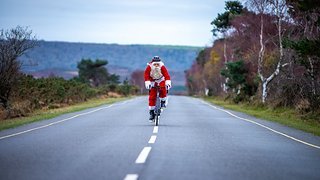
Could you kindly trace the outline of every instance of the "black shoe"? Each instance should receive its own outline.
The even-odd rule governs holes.
[[[155,117],[155,115],[154,110],[150,110],[149,112],[150,114],[149,121],[153,121]]]
[[[161,101],[161,108],[166,108],[166,101]]]

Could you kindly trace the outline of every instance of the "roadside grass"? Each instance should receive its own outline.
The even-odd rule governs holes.
[[[46,119],[50,119],[58,116],[64,114],[83,110],[89,108],[100,106],[106,104],[111,104],[116,102],[125,100],[130,98],[131,97],[119,98],[109,97],[111,98],[97,98],[91,99],[85,102],[82,102],[77,104],[64,107],[55,109],[41,110],[37,110],[26,117],[22,117],[5,120],[0,120],[0,131],[6,129],[17,127],[26,124]]]
[[[236,104],[227,100],[226,102],[221,98],[204,98],[204,100],[223,107],[229,109],[245,113],[253,116],[259,118],[275,122],[297,129],[314,134],[315,135],[320,136],[320,117],[316,116],[312,118],[307,118],[313,116],[307,116],[305,117],[300,115],[292,109],[288,108],[272,108],[265,106],[240,103],[241,104]]]

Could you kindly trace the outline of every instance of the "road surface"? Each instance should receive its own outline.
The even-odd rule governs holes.
[[[241,113],[220,109],[195,98],[180,96],[171,96],[168,107],[163,113],[158,129],[148,122],[147,97],[143,96],[130,100],[74,113],[63,115],[53,119],[47,120],[0,132],[0,179],[7,180],[41,180],[92,179],[96,180],[117,179],[143,179],[148,180],[152,179],[175,180],[180,179],[187,180],[199,179],[203,180],[210,179],[274,179],[320,179],[320,137],[289,128],[278,124],[254,118]]]

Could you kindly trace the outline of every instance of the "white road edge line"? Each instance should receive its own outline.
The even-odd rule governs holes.
[[[151,147],[144,147],[144,148],[139,155],[135,162],[137,164],[141,164],[145,163],[146,160],[151,150]]]
[[[113,104],[106,107],[99,108],[85,113],[78,114],[74,116],[51,123],[50,123],[46,125],[41,126],[27,130],[12,134],[0,137],[0,140],[11,137],[27,133],[33,131],[44,128],[60,123],[73,119],[77,117],[89,114],[105,109],[109,108],[113,106],[113,105]]]
[[[153,133],[158,133],[158,126],[155,126],[153,130]]]
[[[148,143],[150,144],[154,144],[156,140],[157,136],[156,135],[152,135]]]
[[[315,145],[301,140],[286,134],[278,131],[266,126],[252,120],[251,120],[237,116],[232,113],[228,111],[214,106],[206,102],[202,101],[201,102],[218,110],[223,111],[227,113],[232,116],[245,121],[252,123],[269,130],[275,133],[283,136],[295,141],[309,146],[312,147],[319,149],[320,149],[320,146]]]
[[[125,178],[123,179],[126,180],[137,180],[139,176],[137,175],[139,174],[127,174]]]

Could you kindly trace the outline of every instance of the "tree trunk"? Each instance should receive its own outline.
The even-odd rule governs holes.
[[[310,71],[311,79],[312,91],[313,95],[316,95],[315,79],[314,74],[314,67],[312,61],[310,57],[308,57],[308,58],[310,65]]]
[[[260,21],[260,40],[259,38],[260,44],[260,50],[258,56],[258,76],[259,76],[262,83],[262,101],[264,104],[267,96],[267,83],[265,82],[266,80],[263,75],[262,72],[263,61],[265,50],[265,45],[263,41],[264,23],[262,15],[261,14]]]
[[[208,92],[207,83],[205,79],[203,79],[204,88],[204,92],[205,96],[208,96]]]
[[[262,102],[265,103],[266,99],[268,94],[267,89],[268,84],[280,73],[281,66],[282,68],[288,64],[281,65],[284,56],[282,40],[282,9],[284,4],[280,3],[279,0],[276,0],[274,6],[275,6],[276,14],[278,22],[278,31],[279,51],[279,59],[275,71],[267,78],[264,77],[262,72],[262,68],[264,53],[265,49],[263,41],[263,18],[261,15],[261,21],[260,42],[261,48],[259,54],[259,60],[258,69],[258,73],[261,79],[262,83]]]
[[[224,33],[224,56],[225,64],[228,62],[227,57],[226,49],[227,47],[226,40],[226,36]]]
[[[226,34],[224,31],[224,44],[223,48],[224,46],[223,52],[224,50],[224,56],[225,64],[227,64],[228,60],[227,59],[227,55],[226,48],[227,50],[226,38]],[[223,91],[226,93],[228,89],[229,88],[225,85],[228,83],[228,78],[225,78],[225,83],[223,85]],[[227,67],[226,68],[227,70]]]
[[[267,85],[268,83],[265,79],[262,83],[262,103],[265,103],[266,102],[267,94],[268,96],[267,91]]]

